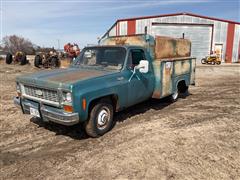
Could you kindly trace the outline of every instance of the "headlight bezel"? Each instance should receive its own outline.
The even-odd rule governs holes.
[[[63,91],[62,94],[62,104],[72,105],[73,101],[72,94],[71,92]]]

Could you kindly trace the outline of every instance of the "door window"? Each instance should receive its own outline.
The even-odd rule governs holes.
[[[130,52],[128,58],[128,68],[132,69],[139,64],[141,60],[145,60],[145,55],[143,50],[141,49],[133,49],[135,50],[130,50]]]

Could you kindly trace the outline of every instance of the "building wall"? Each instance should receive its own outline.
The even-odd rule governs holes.
[[[177,15],[175,16],[170,16],[153,18],[143,19],[131,20],[131,24],[129,21],[121,21],[117,23],[115,27],[110,31],[109,35],[112,36],[125,35],[129,35],[133,34],[133,29],[135,32],[135,34],[143,34],[145,31],[145,27],[147,27],[147,33],[153,35],[153,36],[158,35],[162,35],[160,34],[156,34],[156,28],[151,24],[154,23],[180,23],[203,24],[208,24],[213,25],[213,36],[212,36],[210,41],[208,41],[212,44],[211,49],[209,52],[215,50],[215,44],[222,44],[223,49],[222,53],[223,61],[225,61],[225,57],[229,57],[229,52],[233,52],[231,58],[233,63],[238,61],[239,51],[238,53],[239,47],[240,29],[240,25],[236,25],[235,28],[232,51],[231,49],[231,45],[228,43],[231,42],[231,36],[229,41],[229,32],[228,34],[229,27],[229,23],[227,22],[220,21],[214,20],[198,17],[187,15]],[[172,35],[172,36],[176,38],[176,34],[174,31]],[[136,25],[135,29],[132,28],[133,23],[134,24]],[[198,57],[202,56],[202,53],[199,53]],[[166,33],[170,36],[172,34]],[[199,41],[201,41],[201,38],[199,38]],[[228,51],[226,51],[226,48],[228,48]],[[131,28],[132,29],[130,31],[129,28]],[[163,35],[166,34],[165,32]],[[182,36],[178,37],[181,38]],[[130,27],[127,26],[132,26]],[[227,52],[228,54],[225,53]]]
[[[188,24],[182,24],[178,25],[170,24],[157,24],[152,26],[152,35],[156,36],[158,35],[177,38],[182,38],[184,34],[184,38],[191,40],[191,56],[196,57],[198,61],[199,61],[208,54],[210,54],[211,50],[211,39],[213,27],[208,25],[209,26],[203,25],[197,25],[197,26],[193,24],[192,25]]]
[[[232,62],[240,62],[240,58],[239,60],[240,56],[240,25],[235,25],[235,31],[234,36],[233,49],[232,58]]]

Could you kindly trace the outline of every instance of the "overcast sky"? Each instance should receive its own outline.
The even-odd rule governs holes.
[[[141,16],[152,15],[181,12],[189,12],[197,14],[227,19],[240,22],[240,16],[239,12],[240,6],[239,0],[166,0],[159,1],[153,0],[103,0],[0,0],[1,9],[0,30],[1,28],[0,38],[4,36],[14,34],[22,36],[29,39],[34,43],[41,46],[50,47],[58,47],[58,39],[60,42],[61,49],[66,42],[76,42],[82,47],[88,44],[96,44],[98,37],[102,36],[117,19],[122,18]]]

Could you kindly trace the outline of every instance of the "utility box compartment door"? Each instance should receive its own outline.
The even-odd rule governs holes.
[[[162,80],[161,78],[162,89],[161,87],[162,91],[161,96],[164,97],[171,94],[172,92],[173,85],[172,84],[172,80],[173,66],[174,62],[168,61],[170,62],[162,62]]]
[[[196,84],[195,83],[195,73],[196,59],[194,58],[184,58],[182,59],[172,59],[174,60],[169,59],[165,59],[161,61],[154,61],[153,63],[155,79],[155,88],[152,97],[155,98],[159,99],[167,96],[173,94],[177,89],[177,83],[184,80],[187,86]]]

